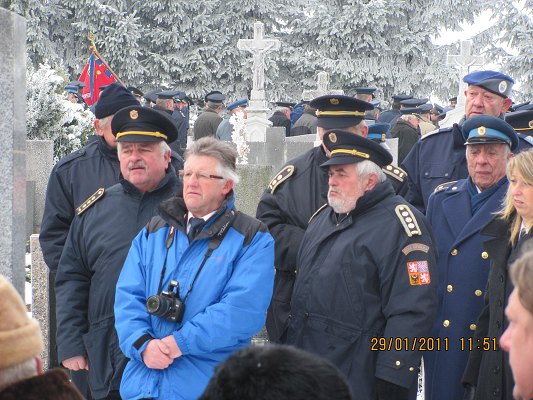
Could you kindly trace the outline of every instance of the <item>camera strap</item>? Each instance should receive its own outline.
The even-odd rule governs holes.
[[[195,283],[206,262],[213,252],[215,250],[219,247],[228,231],[238,214],[234,209],[231,209],[229,213],[221,217],[226,219],[226,221],[218,232],[214,236],[210,238],[208,245],[208,249],[200,266],[185,296],[182,301],[185,302],[185,301],[192,290]],[[159,283],[158,294],[162,293],[162,287],[164,276],[166,269],[166,265],[169,249],[173,242],[174,238],[175,228],[171,225],[166,241],[166,250],[164,262]]]

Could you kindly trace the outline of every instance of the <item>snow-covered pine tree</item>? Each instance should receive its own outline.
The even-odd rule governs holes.
[[[93,126],[94,115],[81,105],[72,103],[66,99],[63,89],[65,85],[64,72],[57,72],[46,64],[42,64],[36,70],[28,61],[27,78],[27,89],[26,93],[27,99],[26,119],[27,139],[54,140],[54,158],[57,160],[81,147],[90,135],[94,133]]]

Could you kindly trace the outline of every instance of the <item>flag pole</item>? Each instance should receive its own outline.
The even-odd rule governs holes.
[[[88,36],[88,38],[91,43],[90,49],[92,53],[96,55],[102,62],[103,64],[115,78],[118,82],[124,86],[126,86],[123,82],[118,76],[110,67],[105,60],[100,54],[97,49],[95,42],[95,37],[93,33],[89,31]]]

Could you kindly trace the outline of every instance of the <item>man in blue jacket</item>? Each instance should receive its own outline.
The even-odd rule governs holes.
[[[211,137],[206,137],[196,141],[186,152],[183,176],[184,184],[183,195],[165,201],[160,208],[160,215],[153,218],[134,240],[117,284],[115,303],[116,328],[122,351],[130,359],[123,375],[120,392],[123,399],[197,399],[205,388],[217,365],[237,350],[250,344],[251,337],[259,331],[265,322],[265,314],[272,295],[274,272],[274,241],[263,223],[235,210],[233,188],[238,179],[236,172],[236,151],[230,144]]]
[[[115,331],[113,310],[115,286],[132,240],[142,228],[157,212],[159,204],[180,190],[180,183],[175,170],[170,162],[171,151],[167,143],[176,139],[178,131],[171,117],[152,109],[137,105],[122,109],[116,113],[111,124],[112,131],[118,141],[118,156],[120,160],[121,181],[108,189],[100,188],[77,209],[59,264],[55,284],[57,299],[57,315],[58,327],[57,338],[59,359],[65,367],[73,371],[88,370],[90,390],[94,399],[119,399],[119,388],[121,376],[127,360],[120,351]]]
[[[469,176],[465,179],[441,184],[429,198],[427,217],[436,234],[436,240],[439,281],[438,289],[439,309],[430,337],[448,341],[449,347],[440,351],[429,351],[424,354],[426,377],[426,397],[431,400],[462,399],[464,393],[461,380],[470,352],[470,345],[479,315],[484,305],[484,297],[490,266],[489,254],[485,250],[483,244],[487,237],[480,234],[480,230],[494,217],[494,213],[500,209],[507,190],[506,165],[518,143],[518,138],[512,127],[501,119],[491,116],[484,115],[468,118],[463,125],[466,137],[466,157]]]

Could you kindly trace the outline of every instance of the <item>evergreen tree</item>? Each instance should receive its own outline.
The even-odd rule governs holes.
[[[478,47],[485,50],[484,54],[486,58],[501,66],[501,71],[507,73],[521,84],[514,87],[514,100],[518,102],[533,100],[533,0],[511,1],[502,0],[494,4],[487,3],[488,9],[492,11],[492,19],[495,23],[475,37]]]
[[[26,119],[27,139],[53,140],[54,144],[54,158],[57,160],[81,147],[90,135],[94,133],[93,126],[94,115],[88,110],[84,110],[83,105],[72,103],[66,99],[63,89],[65,85],[65,80],[61,73],[56,71],[46,64],[40,65],[38,69],[34,69],[32,65],[28,62],[27,78],[27,100]]]

